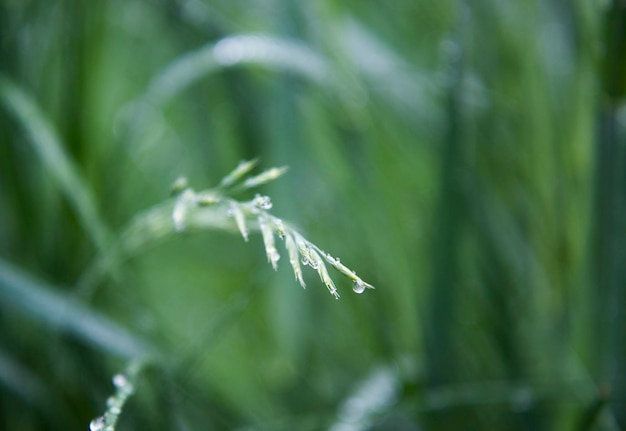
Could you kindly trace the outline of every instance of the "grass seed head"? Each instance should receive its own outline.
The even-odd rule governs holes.
[[[237,167],[221,180],[220,187],[226,188],[236,183],[237,182],[254,168],[258,162],[258,159],[254,159],[247,161],[240,161]]]
[[[273,232],[266,215],[262,214],[258,217],[259,226],[261,231],[268,260],[271,264],[275,271],[277,269],[277,263],[280,258],[280,256],[275,246],[275,244]]]
[[[272,207],[271,198],[257,193],[251,201],[241,202],[229,197],[226,189],[235,192],[259,186],[277,178],[286,172],[287,168],[271,168],[258,175],[244,178],[256,166],[257,160],[243,161],[219,183],[218,187],[197,193],[187,186],[186,180],[179,179],[175,188],[178,192],[172,213],[175,232],[185,231],[188,220],[193,220],[196,227],[197,219],[189,218],[189,212],[223,202],[227,203],[225,213],[227,217],[232,217],[244,240],[248,241],[249,233],[248,219],[256,219],[256,223],[250,223],[252,228],[258,228],[261,232],[268,261],[276,271],[280,257],[276,247],[274,233],[284,242],[296,280],[304,289],[305,284],[301,265],[309,266],[317,272],[320,278],[334,297],[339,299],[339,294],[326,266],[326,262],[353,281],[353,291],[359,294],[374,287],[364,281],[352,270],[344,265],[339,258],[334,257],[307,240],[294,228],[268,212]],[[236,188],[229,188],[237,183],[241,184]]]
[[[253,188],[274,180],[278,178],[284,174],[288,169],[287,167],[275,167],[267,170],[256,176],[247,178],[243,184],[243,188],[248,189]]]
[[[335,285],[329,274],[324,262],[320,256],[317,251],[311,248],[309,251],[309,255],[311,259],[311,268],[316,269],[320,278],[327,287],[330,293],[337,299],[339,299],[339,295]]]
[[[229,206],[228,214],[233,216],[235,220],[238,229],[242,236],[247,243],[248,239],[248,232],[245,219],[245,215],[237,202],[231,202]]]
[[[300,264],[300,260],[298,250],[292,235],[287,234],[285,240],[285,245],[288,252],[290,262],[292,266],[294,273],[296,279],[303,288],[306,288],[306,285],[303,279],[303,275],[302,270]]]

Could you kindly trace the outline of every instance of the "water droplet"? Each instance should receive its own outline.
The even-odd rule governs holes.
[[[310,264],[311,268],[317,270],[319,267],[320,266],[319,262],[313,259],[310,262]]]
[[[129,386],[129,382],[125,375],[121,374],[118,374],[113,377],[113,382],[114,386],[118,388],[122,388],[127,387],[128,384]]]
[[[356,279],[354,282],[353,287],[353,291],[358,294],[361,294],[365,291],[366,287],[364,282],[360,279]]]
[[[121,374],[117,374],[113,379],[113,383],[116,388],[121,391],[127,394],[133,393],[134,389],[133,384],[131,383],[125,375]]]
[[[101,431],[104,429],[105,425],[105,421],[104,417],[99,417],[91,421],[89,427],[90,427],[90,431]]]
[[[311,263],[310,262],[309,260],[306,256],[301,258],[303,259],[301,260],[302,264],[302,265],[307,266]]]
[[[271,200],[268,196],[264,196],[257,194],[254,199],[253,202],[256,207],[260,209],[267,210],[271,209],[272,208],[272,204]]]

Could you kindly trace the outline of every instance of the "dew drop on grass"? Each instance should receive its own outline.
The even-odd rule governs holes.
[[[257,194],[254,199],[253,201],[254,205],[260,209],[264,210],[268,210],[272,208],[272,204],[271,200],[268,196],[264,196]]]
[[[126,377],[122,374],[118,374],[113,377],[113,383],[115,387],[120,388],[126,387],[129,383]]]
[[[101,431],[104,429],[105,425],[105,421],[104,417],[100,417],[93,419],[90,423],[90,431]]]
[[[360,279],[356,279],[354,282],[353,287],[353,291],[358,294],[361,294],[365,291],[366,287],[364,282]]]
[[[113,377],[113,383],[115,387],[124,392],[128,394],[132,393],[134,389],[132,384],[125,375],[121,374],[118,374]]]
[[[308,258],[306,257],[302,257],[302,261],[301,259],[302,265],[307,266],[311,263],[310,262]]]

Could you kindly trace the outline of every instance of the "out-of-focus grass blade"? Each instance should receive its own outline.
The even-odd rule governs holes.
[[[0,307],[7,306],[20,310],[52,329],[71,334],[89,344],[106,352],[129,358],[146,358],[153,352],[149,345],[103,315],[89,309],[80,303],[60,292],[52,286],[25,273],[6,262],[0,260]]]
[[[162,107],[203,78],[223,68],[245,65],[256,65],[266,67],[270,69],[290,72],[329,87],[334,85],[330,77],[329,66],[325,58],[305,44],[291,40],[264,35],[241,34],[227,37],[179,57],[152,79],[145,93],[129,105],[125,113],[130,140],[138,151],[144,149],[141,144],[143,133],[158,115]]]
[[[404,57],[357,20],[350,18],[336,24],[339,28],[339,49],[371,91],[384,101],[402,117],[407,117],[414,123],[418,118],[422,125],[427,124],[432,126],[433,121],[441,121],[442,113],[438,101],[443,95],[449,83],[443,82],[435,71],[422,69],[408,62]],[[476,108],[482,107],[487,102],[484,88],[475,76],[468,75],[464,84],[467,88],[467,103]],[[459,49],[451,42],[443,46],[451,50]]]
[[[305,45],[294,41],[263,35],[252,35],[244,34],[226,37],[217,42],[181,56],[154,78],[150,84],[147,94],[150,101],[162,104],[173,98],[203,77],[221,68],[245,64],[253,64],[295,73],[318,82],[323,82],[328,76],[328,65],[323,57]]]
[[[89,266],[82,275],[77,284],[77,291],[84,297],[90,297],[94,290],[107,274],[114,274],[115,265],[124,260],[128,260],[139,253],[146,247],[157,243],[176,233],[175,226],[172,217],[175,199],[171,199],[147,210],[137,215],[121,233],[118,241],[98,256]],[[234,220],[227,215],[229,204],[219,204],[214,206],[204,207],[197,207],[186,213],[184,221],[185,230],[199,230],[216,229],[237,232],[238,228]],[[245,227],[249,230],[258,230],[258,224],[251,220]]]
[[[434,76],[418,70],[407,62],[390,47],[372,33],[364,26],[354,19],[350,19],[340,24],[341,43],[342,51],[352,64],[356,70],[368,83],[368,87],[395,108],[405,112],[408,108],[411,116],[417,115],[427,121],[435,114],[442,114],[436,112],[434,102],[440,90],[435,83]]]
[[[79,218],[85,229],[92,238],[99,250],[104,251],[108,236],[106,227],[100,219],[92,196],[68,155],[64,151],[63,146],[54,129],[34,101],[14,83],[0,73],[0,101],[14,116],[28,134],[35,150],[46,168],[55,179],[78,214]]]
[[[31,373],[5,352],[0,350],[0,385],[6,388],[28,402],[34,405],[41,405],[46,391],[43,385],[36,376]]]
[[[360,431],[370,429],[378,416],[388,411],[396,402],[399,396],[399,389],[400,383],[397,373],[391,369],[387,368],[380,368],[375,370],[363,380],[342,404],[339,410],[339,420],[328,429],[331,431]]]

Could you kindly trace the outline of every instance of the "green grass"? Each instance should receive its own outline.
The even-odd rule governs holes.
[[[115,429],[342,430],[492,429],[513,430],[617,430],[626,428],[624,369],[624,155],[624,11],[619,1],[399,1],[391,2],[336,1],[110,0],[105,2],[4,0],[0,2],[0,430],[84,429],[107,409],[107,398],[115,393],[110,380],[138,359],[146,360]],[[219,182],[242,160],[258,159],[261,167],[288,166],[289,170],[278,180],[239,190]],[[353,271],[377,289],[353,295]],[[301,266],[303,290],[299,286],[297,261],[303,257],[328,271]],[[170,186],[183,175],[190,185],[171,198]],[[293,241],[290,260],[277,216]],[[271,196],[272,208],[255,199],[256,194]],[[320,250],[341,257],[341,265]]]

